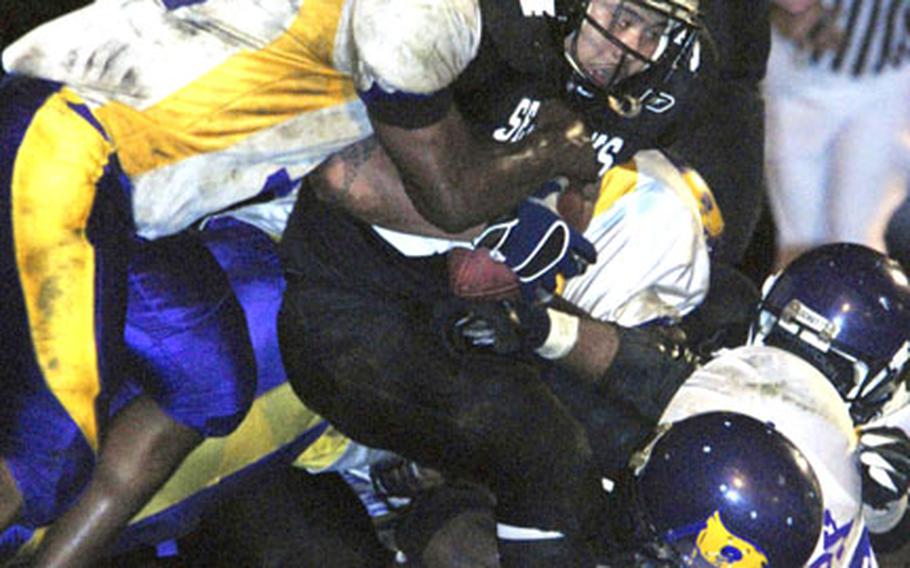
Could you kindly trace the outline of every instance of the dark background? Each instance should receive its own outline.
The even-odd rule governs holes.
[[[29,30],[44,22],[73,9],[89,4],[87,0],[0,0],[0,50],[9,44]]]

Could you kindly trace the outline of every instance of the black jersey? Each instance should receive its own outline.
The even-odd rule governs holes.
[[[714,41],[717,54],[717,69],[721,79],[749,79],[755,81],[761,80],[765,74],[770,45],[769,2],[765,0],[701,0],[701,9],[705,25]]]
[[[442,119],[453,104],[478,133],[497,143],[518,143],[533,131],[537,116],[545,100],[562,98],[574,106],[592,133],[592,142],[603,173],[612,166],[626,161],[641,149],[665,146],[675,135],[695,104],[700,89],[693,73],[675,73],[679,78],[672,88],[665,80],[657,89],[673,88],[672,96],[658,97],[660,104],[670,100],[669,106],[653,109],[649,103],[639,117],[630,118],[617,114],[605,100],[594,95],[579,97],[577,88],[570,89],[571,68],[564,55],[562,31],[554,30],[554,18],[543,13],[525,11],[519,2],[512,0],[481,0],[478,5],[481,13],[480,40],[472,59],[451,83],[437,91],[420,95],[400,91],[388,92],[375,85],[361,96],[367,103],[371,116],[385,123],[405,128],[420,128]],[[634,78],[642,93],[648,86],[643,74]],[[650,79],[658,80],[666,70],[655,68],[656,75]]]
[[[422,96],[403,93],[361,93],[372,114],[384,122],[404,127],[420,127],[442,118],[454,103],[466,119],[481,132],[500,142],[518,142],[533,129],[534,118],[542,100],[559,96],[568,74],[568,65],[561,56],[561,49],[556,45],[547,20],[541,16],[524,16],[517,2],[505,0],[486,0],[481,2],[482,29],[480,46],[473,60],[452,84],[438,92]]]

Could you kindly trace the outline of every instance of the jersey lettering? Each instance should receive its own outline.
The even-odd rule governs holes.
[[[520,0],[520,3],[523,15],[527,17],[555,16],[555,0]]]
[[[624,139],[617,137],[612,137],[607,134],[595,133],[592,139],[592,144],[597,153],[597,160],[602,166],[597,175],[602,176],[614,165],[616,156],[621,150],[624,145]]]
[[[854,522],[850,520],[839,526],[830,511],[826,509],[824,514],[823,533],[823,542],[824,552],[814,559],[808,567],[813,568],[829,568],[833,566],[843,566],[848,561],[851,568],[863,568],[871,566],[872,552],[867,530],[863,529],[862,535],[853,552],[845,558],[847,538],[851,533]]]
[[[540,101],[527,98],[523,98],[516,107],[508,121],[509,126],[496,129],[493,133],[493,138],[500,142],[509,142],[514,143],[519,141],[533,131],[534,126],[533,121],[537,114],[540,107]]]

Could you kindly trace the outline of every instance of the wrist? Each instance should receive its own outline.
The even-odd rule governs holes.
[[[554,360],[563,358],[573,349],[578,339],[580,322],[579,317],[549,308],[543,312],[549,321],[548,332],[540,346],[535,349],[535,353],[546,359]]]

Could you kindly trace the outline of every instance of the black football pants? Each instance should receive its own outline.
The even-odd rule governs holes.
[[[468,477],[489,486],[498,499],[497,516],[500,522],[570,533],[578,531],[602,494],[584,429],[545,384],[536,365],[503,357],[460,358],[450,355],[433,326],[432,306],[448,294],[444,257],[407,258],[397,253],[371,230],[342,213],[317,203],[298,204],[282,244],[288,285],[278,321],[281,349],[290,382],[303,401],[353,439],[370,446],[385,448],[445,472]]]

